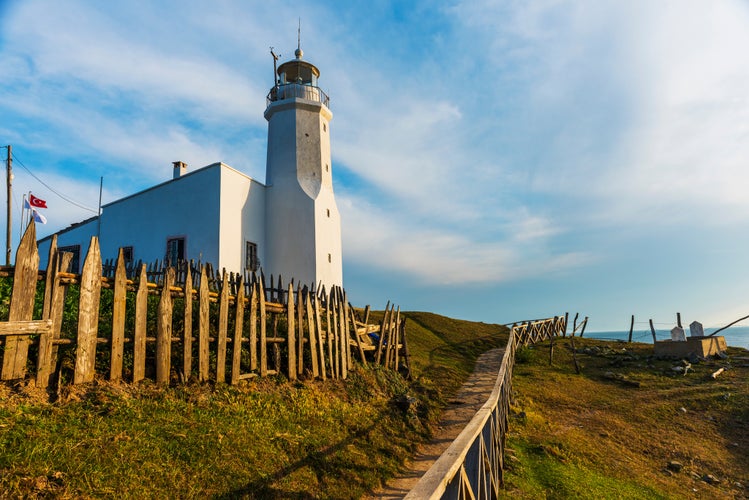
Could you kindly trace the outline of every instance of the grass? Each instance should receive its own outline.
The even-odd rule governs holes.
[[[177,497],[182,498],[360,498],[397,472],[419,443],[429,438],[442,408],[471,372],[478,354],[507,342],[506,327],[454,320],[430,313],[407,312],[407,326],[413,381],[379,368],[357,367],[346,381],[288,381],[283,378],[254,379],[240,386],[193,384],[162,389],[151,383],[114,385],[99,381],[86,386],[65,386],[58,397],[22,384],[0,386],[0,490],[4,497],[35,498]],[[518,350],[513,381],[514,393],[503,498],[742,498],[749,490],[749,352],[729,348],[730,359],[695,363],[686,376],[673,370],[681,362],[653,359],[651,345],[575,339],[581,373],[575,373],[570,339],[556,340],[553,365],[549,367],[548,342]],[[403,393],[416,398],[419,404],[405,412],[392,402]],[[709,375],[722,366],[729,368],[714,380]],[[668,470],[670,461],[682,463],[681,471]],[[712,484],[705,481],[710,475],[720,481]]]
[[[505,493],[508,498],[746,498],[749,485],[749,375],[747,352],[741,349],[729,349],[730,359],[695,363],[685,376],[673,368],[684,365],[679,361],[659,360],[652,357],[652,345],[614,343],[575,338],[582,374],[575,374],[570,340],[555,341],[554,364],[549,367],[548,342],[525,349],[516,360],[513,382],[515,398],[508,442],[510,450]],[[668,469],[672,460],[684,466],[679,472]],[[709,375],[721,367],[729,368],[714,380]],[[720,481],[711,485],[708,474]]]
[[[418,443],[427,439],[442,407],[472,371],[476,357],[485,350],[506,343],[506,327],[453,320],[429,313],[402,313],[408,318],[407,329],[414,379],[409,383],[398,374],[378,368],[358,367],[346,381],[316,381],[290,382],[282,377],[252,380],[240,386],[193,384],[162,389],[147,381],[137,385],[111,384],[100,381],[84,386],[64,386],[59,395],[51,395],[24,384],[0,385],[0,491],[11,497],[77,498],[81,497],[282,498],[358,498],[395,474]],[[392,402],[403,393],[415,397],[419,404],[405,412]]]

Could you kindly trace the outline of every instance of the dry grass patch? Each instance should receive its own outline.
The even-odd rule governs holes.
[[[570,340],[556,340],[553,366],[549,366],[548,343],[535,346],[516,367],[514,374],[515,403],[511,425],[510,446],[518,460],[512,460],[507,479],[507,495],[546,495],[550,497],[613,498],[730,498],[747,496],[749,484],[749,370],[746,363],[716,360],[692,364],[686,375],[673,370],[683,362],[653,359],[651,345],[612,343],[575,338],[582,374],[575,374]],[[727,367],[726,371],[715,380],[709,376],[720,367]],[[746,351],[731,349],[730,354],[739,355]]]

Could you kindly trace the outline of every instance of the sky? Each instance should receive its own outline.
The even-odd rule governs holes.
[[[749,2],[741,0],[577,0],[252,1],[107,1],[0,0],[0,143],[14,146],[14,221],[19,219],[22,193],[30,191],[47,201],[47,225],[37,227],[41,237],[96,214],[101,177],[104,204],[172,178],[172,161],[186,161],[190,170],[221,161],[263,182],[268,124],[263,117],[266,94],[273,83],[271,45],[283,60],[293,59],[300,19],[303,56],[321,70],[319,85],[330,95],[332,165],[337,203],[342,217],[345,287],[352,303],[383,309],[388,300],[407,310],[418,310],[489,323],[505,323],[571,313],[589,317],[588,331],[627,330],[633,314],[639,331],[651,318],[660,329],[671,329],[679,311],[684,321],[719,327],[749,313]],[[14,249],[19,229],[14,225]]]

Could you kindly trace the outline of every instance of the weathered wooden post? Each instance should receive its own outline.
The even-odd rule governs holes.
[[[198,347],[198,380],[203,382],[208,380],[210,371],[209,362],[209,322],[210,302],[208,280],[206,266],[201,266],[201,272],[198,297],[199,301]]]
[[[58,347],[53,341],[60,337],[66,286],[61,283],[59,275],[61,271],[67,269],[74,255],[68,252],[58,253],[56,246],[56,237],[53,237],[50,253],[50,258],[47,271],[47,282],[51,288],[51,292],[49,300],[49,307],[45,306],[43,318],[52,320],[52,330],[49,335],[42,335],[40,339],[39,354],[37,368],[37,386],[44,389],[49,385],[57,359]]]
[[[219,296],[219,319],[217,333],[217,352],[216,381],[219,383],[225,383],[226,379],[225,373],[226,369],[227,338],[228,330],[229,300],[229,289],[228,278],[225,268],[222,273],[222,281],[221,290]]]
[[[87,256],[84,262],[83,270],[80,281],[80,294],[78,324],[78,330],[74,384],[90,382],[94,380],[100,298],[102,270],[102,263],[99,246],[98,238],[94,236],[91,240]]]
[[[240,274],[238,278],[237,291],[235,298],[235,328],[233,341],[232,358],[231,385],[236,385],[240,379],[241,358],[243,334],[244,313],[245,301],[245,291],[243,278]]]
[[[191,262],[186,264],[186,270],[184,286],[184,306],[183,329],[183,377],[185,383],[191,378],[192,356],[192,310],[193,302],[192,293],[193,287],[191,269]]]
[[[287,310],[287,338],[288,376],[289,380],[297,380],[297,360],[296,353],[295,322],[294,299],[294,293],[293,284],[290,283],[288,291]]]
[[[36,242],[35,224],[32,219],[17,249],[12,292],[9,313],[9,322],[20,321],[32,321],[33,313],[39,262],[39,257]],[[30,340],[29,335],[6,336],[1,379],[8,380],[22,378],[26,376],[26,365]]]
[[[171,289],[175,280],[175,272],[174,268],[170,266],[165,271],[158,309],[157,322],[156,349],[156,384],[169,385],[171,364],[172,310],[173,312],[173,301],[171,295]]]
[[[628,342],[631,343],[632,341],[633,330],[635,318],[633,313],[633,315],[631,315],[631,322],[629,331]]]
[[[126,273],[123,249],[120,247],[116,264],[113,287],[112,335],[111,341],[110,380],[115,381],[119,381],[122,377],[124,346],[125,320],[126,310]]]
[[[653,324],[653,320],[651,319],[649,320],[649,324],[651,331],[652,334],[654,345],[656,341],[656,332]]]
[[[147,264],[142,264],[139,278],[139,282],[136,297],[135,327],[134,336],[134,353],[133,376],[133,382],[136,383],[145,378],[146,339],[147,333],[147,316],[148,304],[147,299],[148,293],[147,270]]]

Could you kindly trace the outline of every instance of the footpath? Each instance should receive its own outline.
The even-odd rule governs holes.
[[[494,387],[505,348],[497,348],[482,354],[478,359],[473,373],[461,388],[444,412],[435,431],[433,439],[428,443],[419,447],[416,454],[401,475],[394,478],[383,487],[374,492],[368,499],[399,499],[404,497],[416,484],[423,475],[450,445],[488,399]]]

